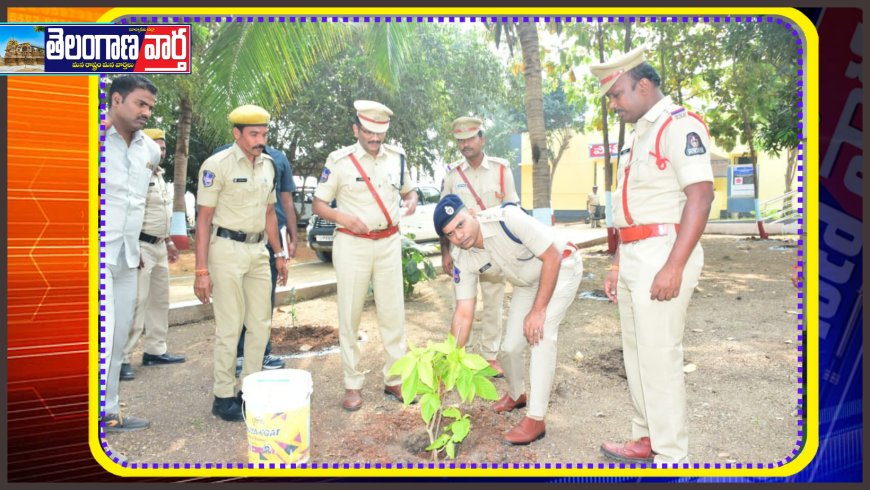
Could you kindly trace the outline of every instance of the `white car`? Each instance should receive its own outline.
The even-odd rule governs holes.
[[[400,231],[403,235],[407,233],[414,233],[416,242],[435,241],[439,238],[435,230],[433,220],[434,210],[440,199],[440,190],[434,186],[425,184],[417,186],[418,202],[414,214],[407,216],[401,216],[399,224]]]

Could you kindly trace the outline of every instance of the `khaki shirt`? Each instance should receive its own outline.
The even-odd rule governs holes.
[[[165,238],[169,236],[170,228],[170,222],[172,211],[172,201],[169,196],[167,183],[164,178],[165,171],[162,167],[158,167],[156,172],[152,173],[146,198],[146,204],[142,232],[146,234],[160,238]]]
[[[357,143],[331,153],[328,157],[315,193],[315,197],[329,203],[335,198],[338,210],[356,216],[372,231],[382,230],[388,227],[387,219],[374,198],[363,178],[351,160],[350,155],[354,155],[368,177],[384,205],[390,217],[392,225],[397,226],[399,221],[401,195],[413,190],[414,186],[410,178],[407,160],[404,167],[404,179],[400,179],[402,149],[391,145],[382,144],[377,157],[372,157]]]
[[[473,188],[487,209],[499,206],[505,202],[518,202],[519,198],[517,194],[509,162],[504,159],[492,157],[485,155],[479,167],[475,170],[464,158],[449,165],[448,170],[443,183],[441,197],[450,194],[456,194],[461,198],[466,207],[481,211],[477,201],[456,168],[461,168]],[[500,167],[504,168],[504,196],[501,195],[501,172]]]
[[[267,205],[276,202],[276,195],[274,187],[275,172],[272,160],[265,152],[256,158],[253,165],[236,143],[232,146],[209,157],[200,167],[197,195],[197,205],[215,207],[213,225],[245,233],[258,233],[264,231]]]
[[[477,286],[479,275],[503,275],[508,282],[518,287],[537,287],[543,262],[538,257],[546,251],[550,245],[555,245],[560,252],[565,249],[567,242],[554,236],[552,230],[516,206],[488,209],[478,214],[483,241],[484,249],[474,248],[465,251],[459,247],[451,247],[451,254],[454,260],[454,276],[456,300],[475,298],[477,294]],[[509,237],[502,226],[503,223],[521,243],[517,243]]]
[[[650,109],[635,125],[634,131],[628,140],[623,151],[629,150],[628,156],[620,161],[618,172],[618,182],[614,199],[614,220],[616,227],[629,227],[623,202],[627,201],[629,213],[635,225],[662,223],[679,223],[687,198],[683,190],[687,186],[698,182],[713,181],[713,176],[710,158],[710,139],[704,124],[688,114],[684,108],[673,105],[669,97],[665,97]],[[663,133],[659,147],[662,156],[668,159],[663,170],[658,167],[654,153],[656,149],[656,139],[660,128],[670,117],[674,117]],[[626,168],[630,169],[627,187],[625,180]]]

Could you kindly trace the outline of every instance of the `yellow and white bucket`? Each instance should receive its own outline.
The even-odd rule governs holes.
[[[313,390],[312,378],[308,371],[293,369],[280,369],[254,373],[244,378],[242,385],[245,419],[248,435],[249,463],[305,463],[309,460],[310,437],[310,396]]]

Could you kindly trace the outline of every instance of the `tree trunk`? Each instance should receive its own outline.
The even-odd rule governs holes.
[[[189,243],[187,231],[186,208],[185,196],[187,180],[187,168],[189,156],[189,143],[192,121],[192,104],[188,97],[182,96],[179,102],[180,110],[174,159],[174,172],[173,183],[174,187],[173,210],[170,233],[178,249],[185,250],[189,248]]]
[[[525,102],[533,165],[533,204],[535,217],[548,224],[552,224],[552,211],[550,201],[550,182],[549,159],[543,105],[542,76],[537,27],[535,23],[527,22],[516,23],[516,30],[522,49],[524,65],[525,91]]]
[[[750,151],[750,156],[753,172],[753,178],[754,196],[756,219],[760,239],[767,239],[768,235],[764,227],[763,221],[764,219],[760,212],[759,193],[759,178],[757,160],[757,156],[753,141],[754,135],[748,113],[744,110],[742,114],[744,125],[744,133],[748,142]]]
[[[792,189],[797,163],[797,148],[789,148],[787,151],[787,168],[785,176],[785,193],[788,194]],[[793,206],[793,199],[790,195],[783,198],[782,209],[782,214],[786,215],[791,213]]]

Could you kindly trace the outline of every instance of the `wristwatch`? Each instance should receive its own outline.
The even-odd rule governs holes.
[[[274,253],[273,258],[277,259],[279,258],[288,259],[288,255],[286,252],[282,251],[278,253]]]

